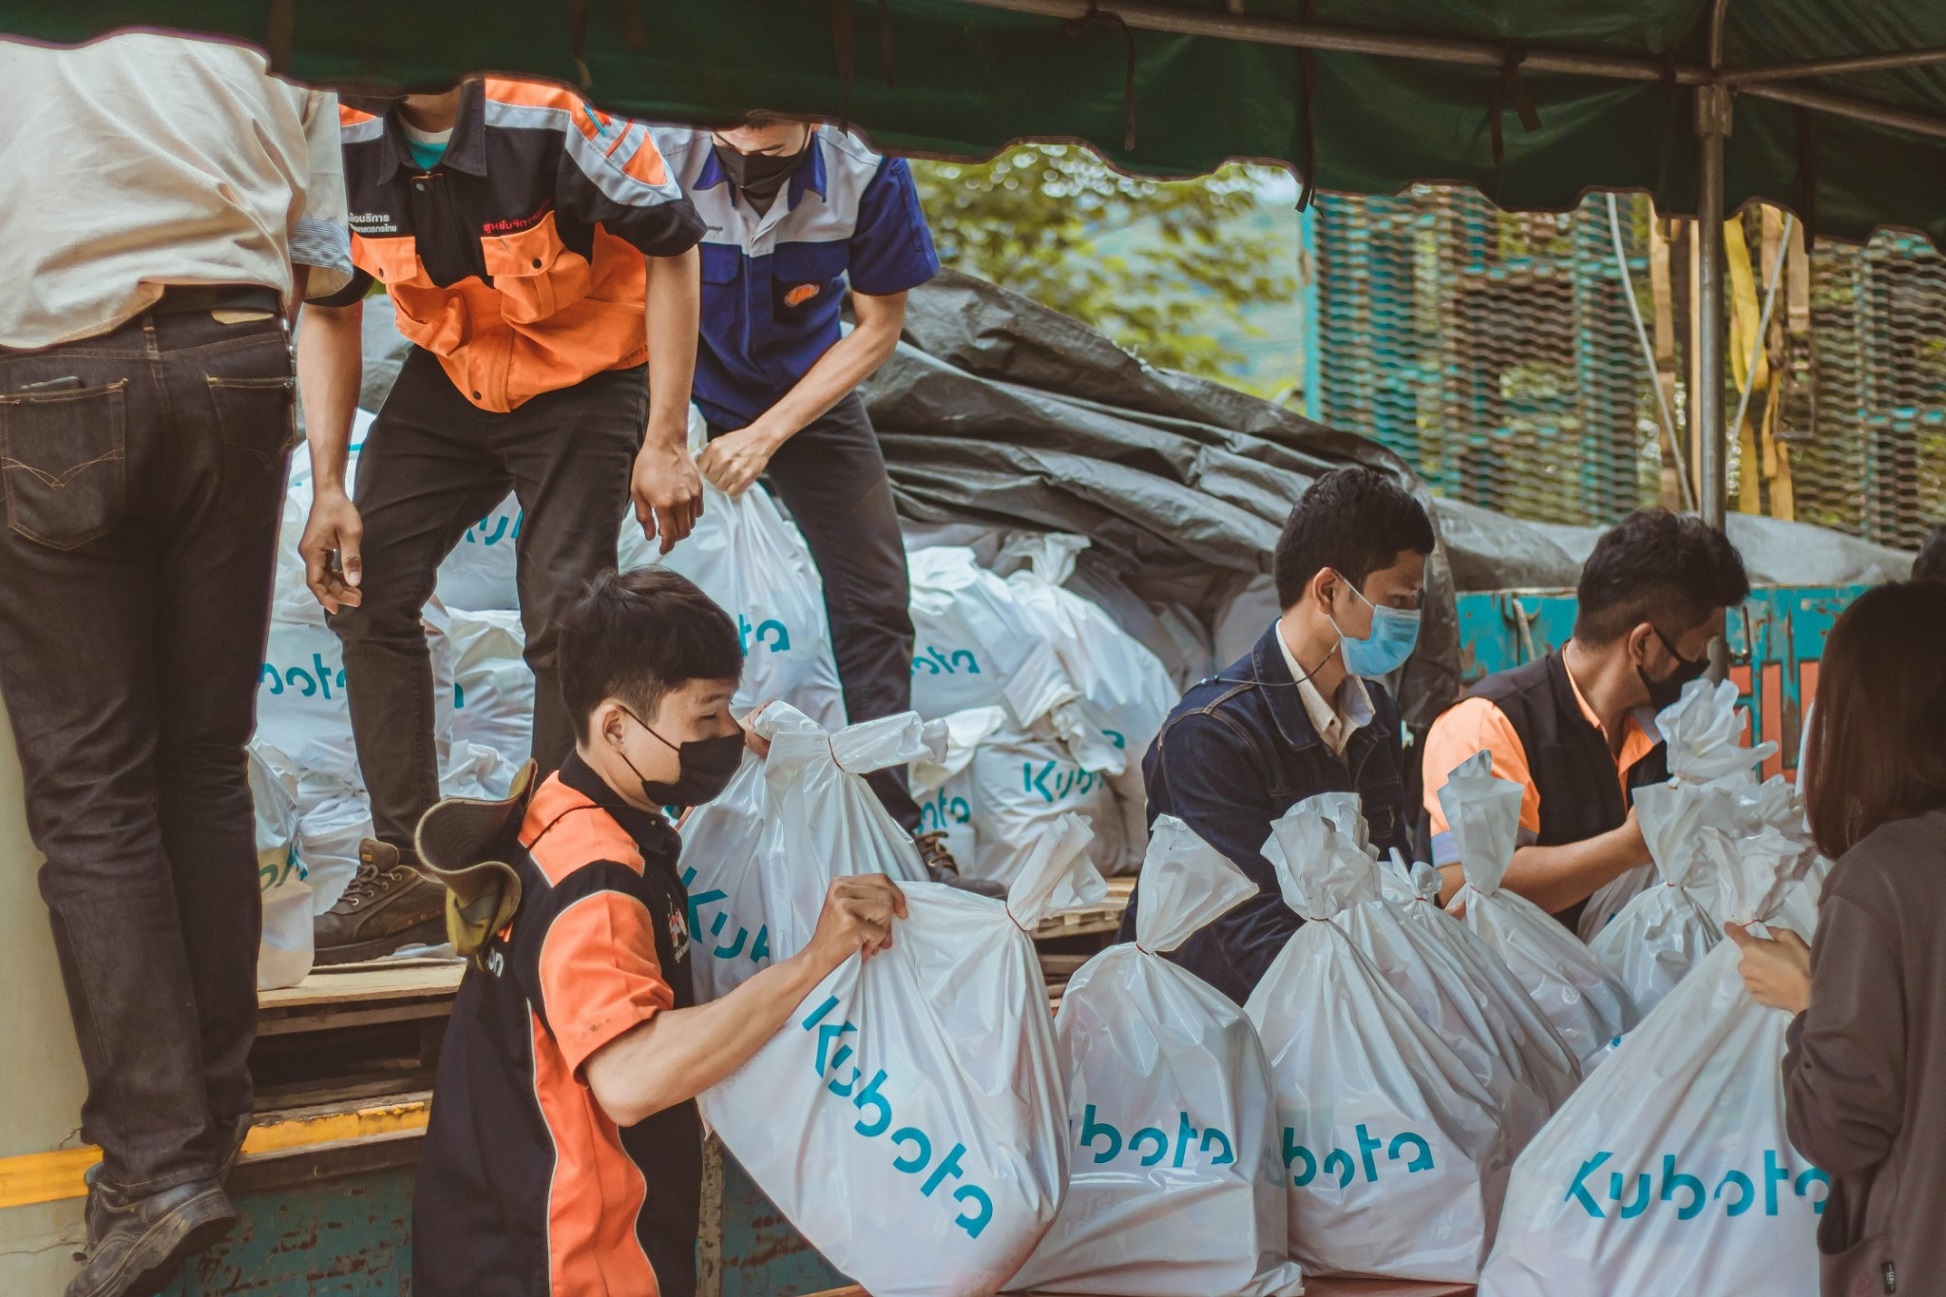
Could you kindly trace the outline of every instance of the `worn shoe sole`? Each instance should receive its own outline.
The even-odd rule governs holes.
[[[194,1198],[150,1227],[125,1254],[120,1265],[92,1290],[70,1285],[65,1297],[156,1297],[177,1275],[185,1259],[210,1248],[226,1237],[239,1218],[220,1189],[213,1189]]]
[[[317,948],[313,962],[320,967],[382,958],[404,946],[418,944],[437,944],[447,939],[444,915],[437,915],[420,923],[383,937],[333,947]]]

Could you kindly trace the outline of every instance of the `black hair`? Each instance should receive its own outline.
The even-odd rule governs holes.
[[[1578,607],[1573,636],[1593,646],[1611,644],[1645,621],[1672,640],[1706,623],[1716,610],[1742,603],[1751,588],[1741,557],[1726,535],[1696,517],[1658,509],[1634,512],[1601,536],[1583,566],[1577,592]]]
[[[605,699],[618,698],[645,720],[650,720],[666,694],[693,679],[732,682],[740,679],[743,655],[737,626],[728,614],[690,580],[664,568],[651,566],[620,574],[610,569],[597,577],[559,620],[558,663],[563,698],[579,732],[585,733],[588,720]]]
[[[1319,477],[1298,501],[1288,517],[1274,551],[1273,573],[1279,606],[1287,609],[1299,602],[1313,576],[1328,567],[1359,588],[1373,572],[1394,566],[1403,551],[1429,555],[1437,544],[1431,521],[1418,500],[1393,476],[1370,467],[1355,466],[1334,470]]]
[[[1920,546],[1911,573],[1911,580],[1918,581],[1946,582],[1946,524],[1940,524],[1933,528]]]

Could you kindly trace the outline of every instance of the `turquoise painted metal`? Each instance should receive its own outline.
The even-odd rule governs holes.
[[[220,1245],[193,1259],[162,1297],[228,1297],[242,1293],[258,1297],[395,1297],[410,1292],[410,1232],[413,1167],[370,1172],[236,1199],[240,1222]]]
[[[1818,666],[1830,628],[1843,609],[1867,586],[1840,587],[1770,587],[1758,589],[1729,619],[1727,634],[1732,660],[1731,677],[1742,691],[1753,742],[1776,739],[1781,751],[1765,765],[1762,774],[1794,773],[1804,702],[1815,695]],[[1549,652],[1570,638],[1577,604],[1570,591],[1515,591],[1462,593],[1457,599],[1462,658],[1461,677],[1467,684]]]

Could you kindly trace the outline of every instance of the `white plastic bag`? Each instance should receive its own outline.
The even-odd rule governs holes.
[[[455,658],[451,737],[455,745],[465,742],[492,749],[514,767],[525,761],[531,750],[536,681],[524,660],[524,632],[518,610],[452,610],[449,633]]]
[[[1636,790],[1636,813],[1661,881],[1635,897],[1590,943],[1590,950],[1621,983],[1640,1015],[1646,1017],[1723,935],[1702,899],[1713,884],[1711,862],[1699,848],[1701,828],[1737,823],[1735,800],[1724,789],[1707,784],[1650,785]]]
[[[1253,1024],[1229,999],[1161,956],[1259,889],[1240,870],[1173,816],[1158,819],[1143,868],[1144,898],[1135,943],[1111,946],[1078,970],[1064,992],[1055,1031],[1067,1080],[1071,1172],[1067,1198],[1052,1228],[1009,1287],[1020,1291],[1106,1294],[1112,1297],[1269,1297],[1301,1291],[1302,1271],[1288,1259],[1288,1227],[1274,1088]]]
[[[1003,705],[1006,687],[1039,641],[1008,583],[979,564],[971,547],[939,546],[909,553],[910,611],[915,628],[915,656],[912,669],[912,706],[923,716],[934,719],[970,709]]]
[[[1572,933],[1526,898],[1500,888],[1517,843],[1522,789],[1519,784],[1492,777],[1490,753],[1481,752],[1459,765],[1438,794],[1459,855],[1465,883],[1460,893],[1464,924],[1503,960],[1586,1071],[1603,1058],[1614,1039],[1634,1026],[1639,1017],[1623,986]]]
[[[866,963],[853,958],[815,987],[783,1030],[737,1073],[701,1097],[702,1112],[755,1182],[826,1259],[878,1297],[966,1297],[998,1291],[1026,1259],[1057,1213],[1066,1182],[1065,1090],[1031,931],[1071,876],[1086,871],[1085,826],[1073,820],[1022,870],[1005,905],[933,883],[904,882],[909,917],[894,928],[894,947]],[[843,873],[902,871],[913,851],[861,777],[845,765],[883,759],[888,736],[873,722],[833,735],[779,733],[766,763],[770,819],[794,874],[765,918],[776,956],[789,956],[810,937],[828,880]]]
[[[1748,747],[1743,744],[1746,722],[1737,705],[1740,694],[1735,682],[1701,679],[1685,685],[1678,700],[1657,714],[1656,724],[1668,747],[1668,762],[1672,777],[1684,783],[1755,784],[1754,766],[1779,752],[1779,745],[1774,740]]]
[[[1025,733],[1012,726],[1003,707],[974,709],[943,718],[949,737],[944,759],[914,767],[914,793],[921,803],[922,829],[942,828],[964,875],[1009,884],[1042,835],[1066,814],[1080,814],[1094,833],[1089,856],[1105,874],[1125,866],[1124,816],[1108,772],[1087,767],[1060,740],[1039,732]]]
[[[783,700],[834,731],[846,723],[844,695],[837,671],[821,577],[802,537],[759,482],[734,499],[704,480],[704,512],[691,533],[666,555],[645,539],[632,515],[623,521],[620,565],[623,570],[658,563],[692,580],[736,620],[746,659],[733,707],[740,715],[768,701]],[[698,453],[707,442],[707,431],[699,412],[690,407],[690,450]]]
[[[1356,842],[1341,834],[1314,801],[1300,804],[1281,825],[1283,849],[1272,857],[1285,903],[1306,919],[1260,981],[1244,1008],[1260,1034],[1277,1089],[1292,1253],[1308,1273],[1351,1273],[1472,1283],[1490,1245],[1509,1168],[1533,1129],[1524,1115],[1509,1121],[1498,1098],[1397,992],[1339,926],[1348,909],[1382,904],[1375,862]]]
[[[450,609],[474,612],[517,610],[519,606],[517,544],[525,517],[517,498],[511,493],[483,517],[467,527],[458,544],[441,564],[436,576],[436,594]]]
[[[1816,1297],[1820,1264],[1815,1235],[1829,1179],[1795,1152],[1786,1131],[1781,1067],[1789,1016],[1750,1000],[1739,973],[1739,948],[1727,941],[1714,950],[1624,1041],[1523,1154],[1514,1171],[1496,1247],[1482,1278],[1481,1297],[1553,1297],[1565,1293],[1598,1293],[1613,1297],[1748,1293],[1776,1297]],[[1809,938],[1817,916],[1812,891],[1787,879],[1798,866],[1793,845],[1774,837],[1730,843],[1708,828],[1718,853],[1736,856],[1732,918],[1771,917]]]
[[[248,772],[255,814],[258,871],[262,904],[262,928],[257,974],[259,991],[296,985],[308,975],[314,961],[312,890],[295,850],[298,821],[298,793],[295,775],[272,764],[281,754],[264,754],[253,747],[247,752]]]
[[[1579,1080],[1572,1057],[1509,972],[1460,925],[1437,908],[1413,901],[1413,910],[1384,898],[1382,894],[1370,903],[1347,906],[1335,921],[1406,1001],[1453,1048],[1501,1103],[1514,1126],[1532,1134]],[[1307,808],[1330,819],[1340,836],[1371,858],[1366,826],[1356,793],[1327,793],[1307,800],[1274,824],[1263,853],[1274,864],[1305,838],[1299,811]]]

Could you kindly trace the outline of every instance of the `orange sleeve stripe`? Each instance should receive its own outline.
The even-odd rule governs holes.
[[[644,125],[641,129],[641,142],[630,157],[621,163],[621,168],[625,174],[648,185],[660,186],[666,183],[668,177],[665,162],[653,139],[652,133]]]
[[[1433,835],[1445,833],[1450,827],[1437,797],[1453,769],[1477,752],[1486,749],[1492,755],[1492,772],[1496,777],[1523,785],[1520,827],[1537,834],[1540,824],[1540,798],[1525,749],[1509,718],[1496,704],[1485,698],[1463,699],[1435,720],[1424,742],[1422,761],[1424,800]]]
[[[339,105],[339,112],[341,128],[357,125],[376,120],[376,115],[357,109],[346,104],[341,101]]]
[[[664,979],[657,957],[652,915],[639,899],[613,891],[600,891],[572,903],[554,919],[543,940],[538,972],[549,1027],[570,1072],[576,1073],[594,1052],[674,1004],[673,991]]]
[[[591,140],[597,139],[610,118],[593,107],[578,93],[556,83],[505,78],[485,78],[482,92],[492,100],[513,106],[552,109],[566,113],[582,134]]]

